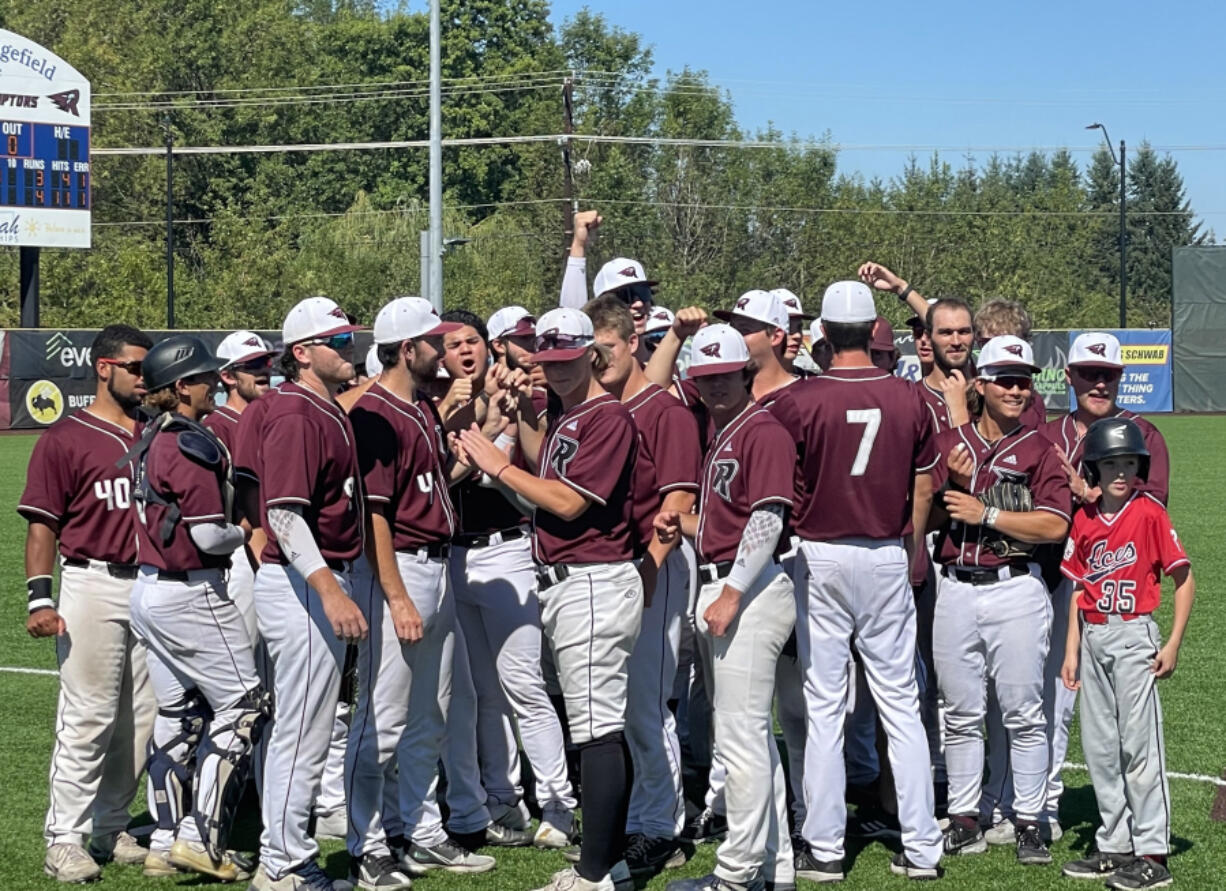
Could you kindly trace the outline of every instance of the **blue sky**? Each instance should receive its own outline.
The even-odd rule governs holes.
[[[1083,129],[1093,121],[1105,123],[1115,144],[1126,139],[1130,151],[1143,140],[1169,149],[1179,165],[1194,212],[1226,240],[1226,66],[1222,63],[1221,37],[1226,31],[1226,7],[1220,4],[1165,3],[1003,2],[820,2],[816,0],[760,0],[751,4],[724,0],[552,0],[553,18],[558,24],[586,5],[614,24],[639,33],[652,45],[658,74],[688,66],[707,70],[714,82],[730,90],[740,125],[750,131],[770,123],[801,138],[829,133],[835,142],[849,145],[952,146],[941,154],[958,167],[967,147],[1097,146],[1102,133]],[[839,170],[888,177],[902,169],[908,151],[844,150],[839,155]],[[1080,165],[1089,161],[1089,151],[1074,151]],[[1217,150],[1175,149],[1179,146],[1218,146]]]

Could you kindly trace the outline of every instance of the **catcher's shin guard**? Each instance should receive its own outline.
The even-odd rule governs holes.
[[[212,788],[195,800],[205,810],[195,809],[193,813],[203,844],[214,861],[221,861],[227,853],[228,836],[251,768],[251,755],[271,714],[271,698],[261,686],[246,693],[238,706],[239,712],[231,725],[211,726],[199,747],[197,775],[212,777]],[[235,739],[228,749],[219,748],[215,741],[219,734],[232,731]]]
[[[181,731],[159,747],[152,738],[148,743],[146,768],[153,793],[158,828],[175,832],[180,821],[190,808],[197,750],[211,713],[206,702],[196,691],[189,691],[179,702],[159,710],[159,716],[179,720]]]

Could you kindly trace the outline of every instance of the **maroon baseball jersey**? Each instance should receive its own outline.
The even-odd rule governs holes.
[[[696,546],[703,563],[719,563],[735,559],[749,518],[753,511],[771,503],[792,507],[794,446],[789,434],[770,412],[752,402],[715,436],[705,460],[699,502],[700,517]],[[781,544],[786,545],[786,528]]]
[[[634,515],[638,529],[639,543],[644,548],[654,535],[653,523],[664,497],[671,491],[698,491],[698,480],[702,461],[696,421],[691,413],[666,391],[652,382],[624,404],[632,416],[639,435],[638,463],[635,474],[634,499]]]
[[[219,439],[226,448],[229,456],[233,461],[235,455],[235,447],[237,434],[241,413],[227,404],[222,404],[207,415],[201,423]]]
[[[536,562],[543,564],[578,564],[626,561],[633,559],[637,533],[633,515],[633,484],[638,448],[636,427],[628,410],[612,395],[605,392],[574,407],[551,420],[541,451],[539,478],[560,481],[591,500],[591,504],[579,517],[568,521],[538,507],[533,518],[533,549]]]
[[[286,382],[270,402],[260,425],[260,459],[256,469],[261,493],[263,527],[268,528],[267,510],[280,506],[300,505],[308,526],[313,531],[322,556],[327,560],[353,560],[362,550],[363,520],[362,489],[353,433],[348,417],[335,402],[295,382]],[[287,563],[271,534],[260,560],[266,563]],[[255,403],[251,408],[265,403],[267,395]]]
[[[443,468],[445,453],[432,405],[428,411],[420,404],[406,401],[376,382],[352,406],[350,416],[357,445],[358,461],[365,485],[365,494],[374,507],[384,510],[392,529],[395,550],[408,550],[450,539],[457,529],[456,517],[448,489],[448,481]]]
[[[1019,419],[1024,426],[1041,431],[1047,420],[1047,414],[1044,399],[1037,389],[1033,389],[1030,400]]]
[[[1146,614],[1156,611],[1161,599],[1161,577],[1190,562],[1162,504],[1151,495],[1135,491],[1121,509],[1111,517],[1104,517],[1097,504],[1089,504],[1077,512],[1064,553],[1062,572],[1083,588],[1077,599],[1081,611],[1101,613]]]
[[[972,422],[937,436],[937,448],[940,455],[934,474],[934,488],[940,488],[948,478],[948,468],[945,457],[960,442],[970,449],[974,464],[969,494],[979,495],[998,482],[1007,481],[1023,483],[1030,488],[1035,510],[1049,511],[1069,521],[1071,510],[1071,493],[1068,479],[1053,444],[1039,432],[1021,425],[995,442],[989,443]],[[936,544],[935,559],[940,564],[962,566],[997,567],[1009,562],[988,549],[985,544],[985,528],[948,520],[941,528]]]
[[[834,368],[819,377],[800,381],[784,389],[770,408],[792,437],[799,460],[803,491],[795,508],[794,531],[800,538],[812,541],[826,541],[852,537],[895,540],[910,528],[914,474],[931,470],[936,460],[931,416],[916,394],[912,384],[874,367],[856,368]]]
[[[83,409],[74,412],[45,431],[36,442],[28,467],[26,486],[17,509],[27,521],[46,523],[58,536],[60,554],[67,558],[133,564],[136,559],[135,512],[131,510],[132,468],[115,466],[137,442],[141,429],[139,423],[134,434]]]
[[[229,469],[229,461],[224,455],[220,467],[209,467],[185,455],[178,446],[176,432],[156,434],[145,458],[145,471],[150,489],[178,505],[180,517],[168,542],[162,541],[161,526],[168,507],[151,502],[145,505],[143,518],[137,517],[138,562],[164,570],[180,571],[229,568],[231,564],[230,555],[209,555],[200,551],[190,538],[190,527],[202,523],[223,523],[227,521],[221,488],[223,478]]]
[[[914,385],[931,417],[935,433],[939,433],[952,428],[947,405],[943,393],[931,387],[922,377]]]
[[[704,456],[715,433],[715,426],[705,405],[701,400],[697,386],[692,379],[682,379],[674,373],[673,383],[678,399],[693,415],[698,428],[699,442],[701,452]]]
[[[1165,505],[1168,501],[1169,491],[1169,452],[1164,438],[1158,429],[1150,422],[1128,410],[1122,409],[1114,417],[1132,420],[1141,429],[1146,446],[1150,454],[1149,470],[1146,482],[1137,484],[1139,491],[1150,493]],[[1044,435],[1064,451],[1071,464],[1083,473],[1084,436],[1079,434],[1072,412],[1048,423],[1041,429]]]

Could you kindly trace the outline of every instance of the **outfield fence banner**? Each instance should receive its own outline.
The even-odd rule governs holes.
[[[1221,386],[1226,374],[1226,246],[1182,246],[1173,251],[1172,308],[1173,343],[1178,347],[1174,351],[1174,410],[1182,412],[1226,412],[1226,387]]]

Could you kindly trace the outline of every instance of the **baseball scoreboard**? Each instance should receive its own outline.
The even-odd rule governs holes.
[[[88,210],[90,206],[90,131],[89,127],[18,121],[0,120],[0,208],[23,208]]]

